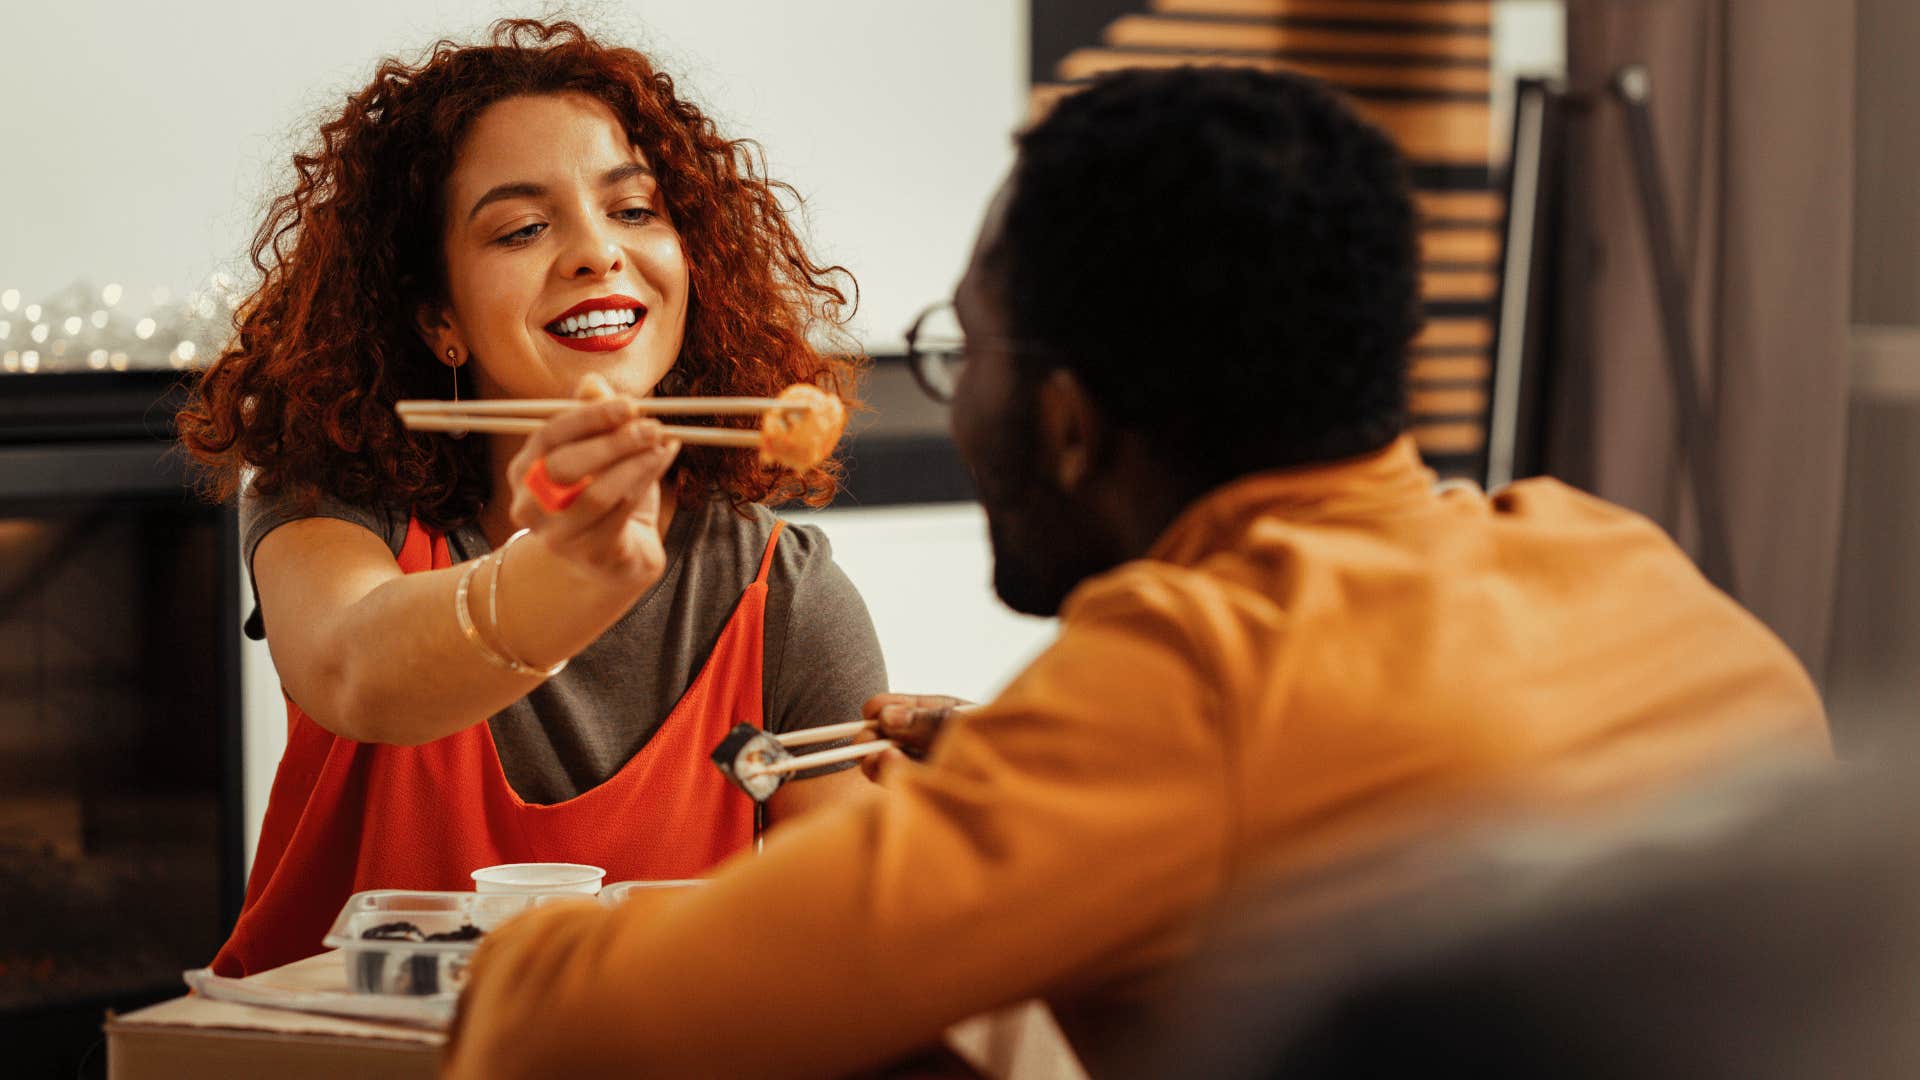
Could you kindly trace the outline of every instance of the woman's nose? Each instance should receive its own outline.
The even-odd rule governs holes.
[[[603,277],[622,270],[622,253],[618,244],[602,229],[586,226],[575,231],[573,239],[565,252],[563,266],[568,277],[579,278]]]

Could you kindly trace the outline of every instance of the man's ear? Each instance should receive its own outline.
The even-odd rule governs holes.
[[[1100,467],[1109,451],[1110,429],[1104,417],[1077,376],[1065,368],[1055,368],[1044,379],[1038,390],[1038,415],[1041,443],[1047,453],[1053,480],[1063,492],[1073,493]]]
[[[439,361],[456,368],[464,364],[469,355],[463,338],[448,308],[438,303],[423,303],[415,311],[415,327],[423,342]]]

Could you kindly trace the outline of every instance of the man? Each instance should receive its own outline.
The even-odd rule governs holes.
[[[955,302],[968,345],[952,422],[990,518],[997,593],[1016,610],[1062,615],[1060,638],[994,701],[945,723],[925,763],[893,761],[869,796],[798,822],[685,898],[609,911],[580,906],[539,911],[496,932],[479,950],[448,1061],[451,1075],[835,1073],[891,1059],[965,1016],[1031,996],[1047,997],[1091,1067],[1200,933],[1210,905],[1248,878],[1313,874],[1405,830],[1488,806],[1569,811],[1671,787],[1740,751],[1783,744],[1826,754],[1824,719],[1813,687],[1783,645],[1698,573],[1648,522],[1549,481],[1439,494],[1405,434],[1405,349],[1418,324],[1416,227],[1400,161],[1390,144],[1311,80],[1243,71],[1183,70],[1115,75],[1066,100],[1020,140],[1019,162],[989,213]],[[891,698],[873,706],[906,735],[941,712]]]

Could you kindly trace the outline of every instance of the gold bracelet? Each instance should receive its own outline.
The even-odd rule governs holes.
[[[551,677],[561,672],[567,665],[568,659],[564,658],[547,668],[542,668],[528,664],[518,659],[505,644],[498,616],[498,600],[502,587],[505,555],[512,546],[530,531],[524,528],[511,535],[489,559],[493,566],[488,615],[496,645],[499,651],[517,672]]]
[[[459,579],[455,593],[455,610],[458,623],[463,634],[490,664],[504,670],[513,670],[513,661],[499,654],[481,637],[470,612],[468,600],[471,582],[485,560],[476,560],[470,564]]]
[[[462,633],[491,665],[516,674],[549,677],[565,666],[565,660],[548,671],[532,667],[501,653],[485,640],[475,623],[470,610],[469,597],[472,582],[482,565],[491,560],[481,559],[470,564],[459,580],[455,594],[455,613]]]

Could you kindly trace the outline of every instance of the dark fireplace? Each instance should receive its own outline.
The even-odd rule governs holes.
[[[231,512],[194,497],[171,439],[178,373],[132,372],[0,377],[0,1037],[12,1075],[101,1075],[99,1022],[107,1009],[123,1010],[183,992],[178,973],[209,960],[236,914],[242,890],[237,556]]]

